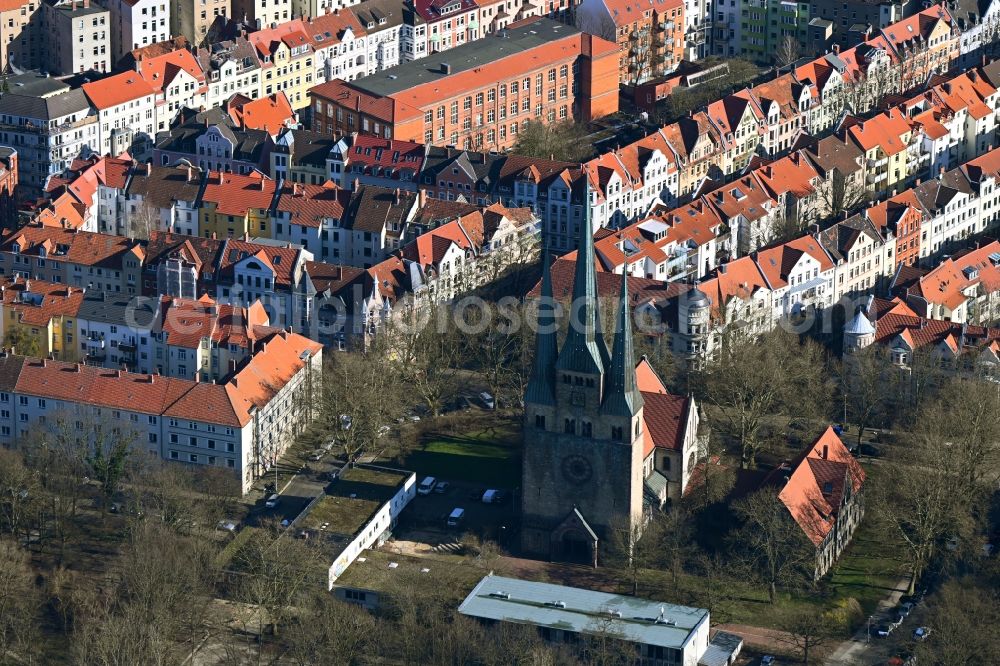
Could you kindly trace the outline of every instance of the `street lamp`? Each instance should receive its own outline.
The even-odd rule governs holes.
[[[870,635],[871,621],[874,616],[869,616],[867,620],[867,621],[866,644],[870,643]]]

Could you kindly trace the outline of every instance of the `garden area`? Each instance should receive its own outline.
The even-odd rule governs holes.
[[[504,413],[475,410],[468,412],[441,416],[419,433],[417,445],[399,461],[399,466],[417,473],[418,477],[427,475],[508,489],[520,486],[521,466],[521,437],[520,424],[516,417]]]

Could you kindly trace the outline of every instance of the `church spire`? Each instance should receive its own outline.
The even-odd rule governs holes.
[[[619,303],[617,316],[616,333],[607,383],[607,391],[601,413],[618,416],[635,416],[643,405],[643,398],[637,387],[635,367],[630,303],[627,286],[627,270],[623,270]]]
[[[555,364],[557,353],[555,310],[548,255],[543,256],[543,268],[540,299],[538,304],[536,346],[532,371],[525,395],[525,403],[555,405],[554,383],[555,379]]]
[[[597,340],[604,341],[599,334],[597,302],[597,288],[595,269],[595,257],[590,217],[590,191],[586,173],[584,172],[585,185],[584,194],[584,217],[580,226],[580,236],[574,278],[573,297],[570,307],[569,328],[565,342],[556,364],[557,369],[587,374],[603,374],[605,367],[603,357],[606,353],[606,345],[603,355]]]

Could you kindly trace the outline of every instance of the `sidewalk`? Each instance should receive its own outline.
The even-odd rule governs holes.
[[[827,666],[850,666],[861,663],[862,653],[868,648],[868,627],[866,622],[851,638],[840,643],[828,657],[826,662]],[[896,584],[895,588],[887,597],[880,601],[874,615],[881,613],[898,604],[900,599],[906,592],[909,582],[909,576],[901,578]]]

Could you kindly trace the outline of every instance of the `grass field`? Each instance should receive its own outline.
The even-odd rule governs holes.
[[[408,454],[403,464],[418,474],[507,488],[512,488],[520,484],[521,465],[520,458],[520,432],[511,422],[496,423],[491,414],[491,423],[468,422],[449,429],[449,432],[435,430],[425,435],[417,449]]]

